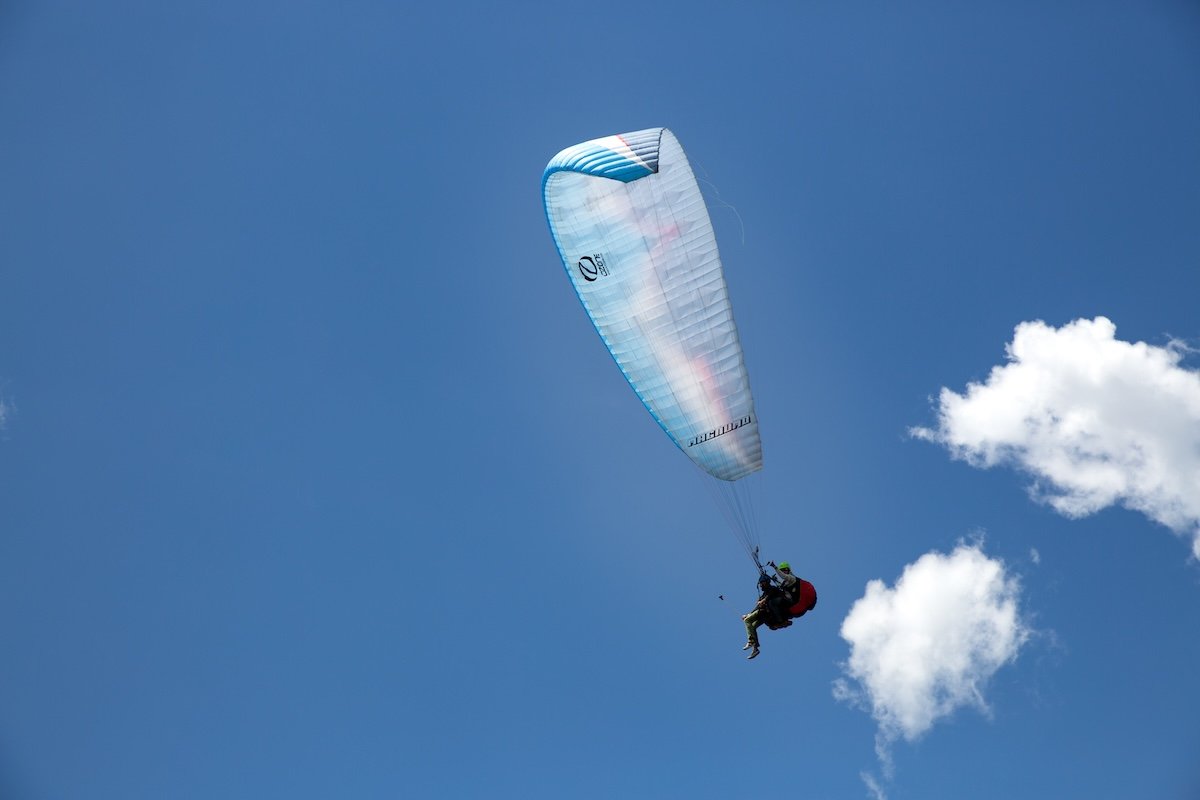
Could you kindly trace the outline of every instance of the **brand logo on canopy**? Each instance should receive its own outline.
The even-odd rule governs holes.
[[[609,272],[605,264],[603,254],[597,253],[596,254],[584,256],[579,259],[577,263],[577,267],[585,281],[592,282],[603,276],[607,276]]]

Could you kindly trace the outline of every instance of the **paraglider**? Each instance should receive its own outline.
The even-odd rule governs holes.
[[[763,460],[758,418],[714,234],[703,197],[683,149],[670,129],[653,128],[591,140],[566,148],[550,160],[543,174],[542,191],[547,222],[565,269],[579,299],[614,360],[645,407],[674,444],[704,472],[729,525],[759,570],[756,522],[747,479],[762,469]]]

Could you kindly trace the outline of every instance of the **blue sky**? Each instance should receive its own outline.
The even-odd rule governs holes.
[[[1200,7],[1191,2],[662,4],[656,5],[286,3],[16,2],[0,11],[0,795],[17,798],[753,797],[782,790],[817,797],[1198,797],[1200,574],[1195,558],[1197,418],[1187,399],[1200,364]],[[547,159],[582,139],[662,125],[678,134],[708,195],[762,426],[765,460],[757,506],[763,549],[817,584],[819,608],[789,631],[764,634],[762,657],[745,662],[738,614],[753,602],[755,575],[691,467],[636,401],[578,305],[548,233],[538,185]],[[931,616],[910,592],[958,563],[999,570],[983,612],[1018,609],[1006,647],[953,679],[969,696],[923,727],[886,721],[901,706],[872,652],[899,632],[972,635],[988,614]],[[1057,427],[1005,434],[992,423],[1033,396]],[[1024,323],[1048,345],[1007,361]],[[853,614],[865,632],[854,643],[841,632]],[[952,396],[985,413],[960,420]]]

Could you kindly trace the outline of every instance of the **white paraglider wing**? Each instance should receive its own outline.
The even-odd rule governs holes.
[[[759,427],[713,230],[693,172],[676,137],[663,127],[592,140],[563,150],[548,165],[543,176],[543,197],[549,226],[568,274],[583,305],[629,383],[664,431],[695,463],[717,478],[732,482],[762,468]]]

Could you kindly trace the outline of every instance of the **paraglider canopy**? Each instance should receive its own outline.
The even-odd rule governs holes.
[[[721,480],[734,481],[762,468],[762,457],[757,418],[712,226],[692,170],[677,139],[667,128],[655,128],[592,140],[565,149],[548,162],[543,178],[543,196],[547,219],[568,276],[601,337],[635,392],[672,441],[701,468]]]

